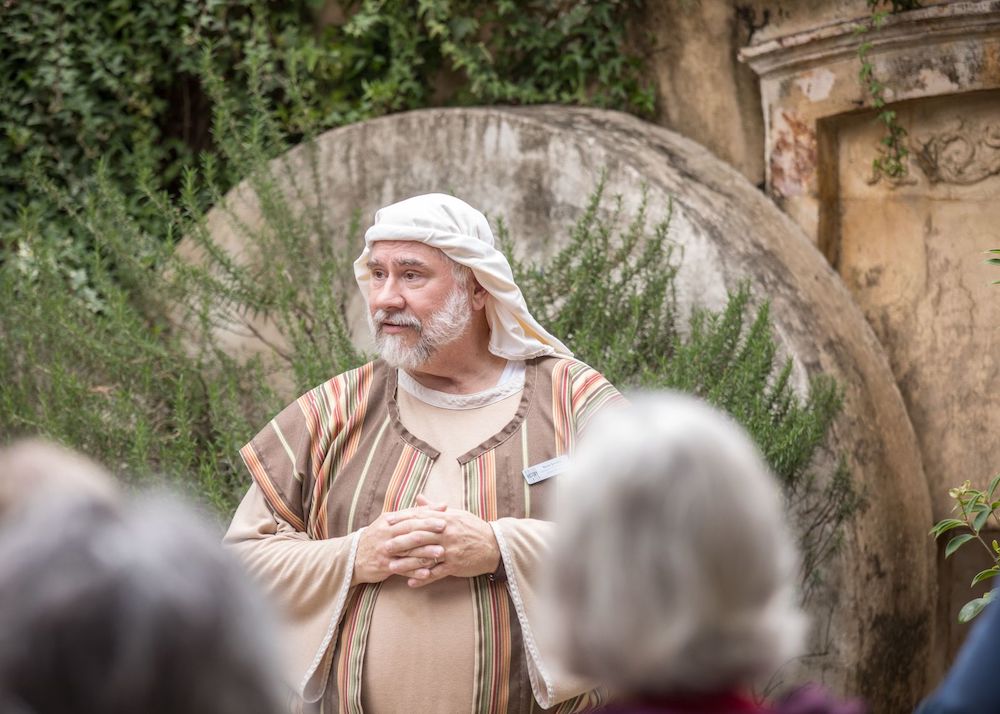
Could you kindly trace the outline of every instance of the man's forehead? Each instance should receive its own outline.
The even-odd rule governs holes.
[[[437,263],[446,264],[449,260],[446,255],[439,249],[418,241],[411,241],[388,240],[384,241],[376,241],[371,245],[370,262],[383,263],[403,262],[408,263],[416,262],[433,264]]]

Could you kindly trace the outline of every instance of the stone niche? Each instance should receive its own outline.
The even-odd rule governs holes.
[[[876,714],[909,711],[928,685],[926,667],[931,653],[935,590],[932,545],[926,535],[931,507],[916,440],[883,349],[841,280],[797,225],[737,171],[689,139],[626,115],[598,110],[541,107],[526,109],[454,109],[411,112],[333,130],[273,162],[275,167],[308,194],[301,199],[324,206],[327,226],[346,226],[357,210],[365,226],[378,207],[421,192],[450,191],[484,210],[494,222],[503,217],[522,257],[550,253],[564,241],[603,172],[608,195],[622,195],[626,213],[638,207],[645,186],[652,223],[665,217],[673,200],[670,238],[681,247],[683,260],[677,288],[686,305],[723,306],[727,290],[748,279],[757,299],[768,299],[780,349],[794,360],[797,384],[818,373],[831,374],[844,388],[845,407],[833,430],[832,450],[844,453],[851,472],[868,497],[868,508],[847,527],[839,553],[824,566],[822,583],[808,602],[813,628],[808,655],[779,672],[781,682],[817,679],[841,692],[866,696]],[[226,210],[215,209],[208,219],[212,235],[233,253],[243,251],[238,224],[256,225],[261,219],[253,194],[244,185],[228,194]],[[231,349],[268,350],[248,337]],[[351,251],[361,251],[360,236],[354,233]],[[316,175],[319,184],[308,190],[307,177]]]
[[[942,3],[889,17],[884,26],[866,34],[876,78],[885,85],[885,96],[907,133],[908,173],[901,179],[874,178],[871,166],[884,133],[859,82],[858,38],[852,30],[864,17],[820,25],[743,49],[743,57],[760,75],[766,131],[767,190],[777,203],[805,230],[843,278],[887,352],[919,441],[936,520],[949,515],[953,505],[947,489],[968,479],[982,488],[1000,468],[1000,454],[990,438],[1000,431],[1000,392],[992,388],[1000,335],[1000,290],[990,285],[1000,274],[983,263],[985,251],[1000,244],[1000,1]],[[955,652],[967,629],[956,622],[958,609],[974,594],[968,587],[973,575],[990,564],[984,553],[967,554],[946,563],[942,543],[938,555],[941,599],[937,624],[938,672]]]

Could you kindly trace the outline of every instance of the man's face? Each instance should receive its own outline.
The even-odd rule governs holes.
[[[471,307],[468,287],[457,280],[452,263],[440,250],[415,241],[378,241],[373,244],[368,265],[370,275],[369,290],[369,320],[377,349],[382,357],[393,366],[414,369],[426,362],[438,348],[455,340],[465,332],[471,318]]]

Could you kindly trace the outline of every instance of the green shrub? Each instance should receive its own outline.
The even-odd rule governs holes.
[[[313,196],[318,167],[294,177],[267,159],[286,145],[280,122],[268,112],[265,94],[251,91],[249,115],[225,94],[220,78],[209,75],[208,90],[216,95],[215,137],[225,165],[239,168],[260,200],[262,223],[253,229],[230,216],[254,260],[236,259],[219,247],[206,228],[202,207],[213,203],[225,210],[216,157],[206,154],[199,170],[186,170],[177,198],[157,186],[148,167],[140,171],[134,195],[128,196],[101,162],[80,197],[41,179],[39,185],[65,213],[67,221],[94,245],[82,267],[92,279],[81,283],[67,275],[61,252],[65,247],[26,218],[18,226],[19,254],[0,267],[0,333],[4,347],[0,354],[0,431],[6,438],[25,433],[43,434],[89,453],[121,473],[143,480],[159,476],[207,497],[222,515],[231,511],[248,481],[236,452],[288,399],[266,386],[274,369],[289,377],[297,393],[365,360],[348,340],[346,301],[355,288],[349,266],[361,236],[356,218],[345,214],[333,225]],[[644,207],[624,222],[620,198],[609,202],[599,185],[564,249],[535,266],[513,261],[514,272],[534,313],[583,358],[622,386],[669,387],[695,392],[730,412],[749,429],[782,481],[800,523],[807,586],[835,545],[843,524],[861,504],[842,460],[826,473],[821,467],[829,427],[841,407],[839,391],[828,378],[815,378],[805,399],[798,398],[789,383],[791,364],[777,360],[766,303],[751,314],[749,288],[740,286],[720,313],[698,310],[681,330],[673,291],[678,262],[668,239],[667,222],[647,230]],[[249,317],[268,319],[280,336],[274,359],[241,361],[226,352],[221,339],[225,331],[252,332]],[[136,200],[160,215],[164,234],[153,234],[129,214]],[[202,258],[193,262],[181,261],[171,247],[181,235],[189,236]]]
[[[804,592],[808,599],[817,581],[820,566],[837,548],[844,525],[864,504],[854,485],[843,455],[831,453],[826,444],[831,425],[842,408],[842,394],[833,379],[822,375],[811,378],[805,399],[798,397],[791,384],[792,360],[779,361],[766,301],[751,314],[751,293],[747,283],[737,287],[720,313],[696,307],[684,329],[680,328],[674,285],[679,264],[668,238],[669,219],[647,230],[645,199],[635,215],[624,221],[620,196],[607,208],[601,183],[572,231],[567,246],[535,266],[513,261],[515,276],[535,316],[562,338],[578,357],[601,370],[613,383],[625,387],[679,390],[697,395],[730,414],[748,430],[783,485],[800,538]],[[501,240],[510,256],[514,248],[501,227]]]
[[[284,162],[270,160],[316,128],[303,87],[321,94],[322,84],[298,83],[296,53],[278,68],[273,48],[285,34],[262,33],[261,6],[244,3],[181,5],[195,44],[215,33],[224,43],[185,59],[211,111],[212,150],[203,152],[197,165],[180,169],[174,189],[165,186],[157,133],[113,153],[70,161],[66,176],[52,176],[60,141],[19,168],[46,211],[20,210],[3,228],[11,250],[0,264],[0,370],[0,432],[5,438],[28,433],[46,435],[81,449],[132,479],[162,477],[206,496],[222,514],[232,510],[247,480],[236,450],[291,396],[268,388],[270,372],[280,369],[296,394],[364,360],[347,336],[346,304],[355,287],[349,266],[361,237],[356,216],[341,215],[333,224],[318,201],[318,166],[312,164],[306,176],[286,174]],[[840,408],[840,394],[830,379],[815,378],[804,401],[789,386],[790,363],[777,363],[766,303],[750,315],[750,292],[742,285],[719,314],[698,309],[680,330],[674,293],[677,264],[664,223],[647,230],[645,204],[623,229],[622,200],[608,204],[600,184],[563,250],[536,266],[513,261],[514,271],[535,314],[587,361],[622,386],[673,387],[701,395],[746,425],[781,478],[801,520],[807,580],[836,544],[842,525],[860,505],[842,460],[828,474],[818,471],[830,425]],[[370,2],[361,2],[350,22],[329,31],[365,41],[350,46],[367,59],[386,41],[377,64],[393,91],[405,93],[410,82],[426,87],[428,76],[463,47],[485,52],[466,61],[469,97],[603,101],[628,66],[593,74],[621,36],[611,33],[604,48],[590,47],[628,2],[571,3],[568,12],[556,12],[546,2],[528,3],[526,15],[510,19],[511,4]],[[229,214],[254,260],[236,259],[218,246],[205,226],[205,208],[214,205],[225,211],[224,192],[241,176],[259,199],[263,221],[253,230]],[[222,346],[225,332],[254,333],[250,318],[264,318],[279,329],[272,360],[239,360]],[[150,64],[173,47],[152,28],[158,10],[137,10],[155,38],[134,54]],[[362,113],[393,109],[370,104],[383,90],[364,83],[362,95],[344,94],[344,102]],[[584,57],[567,66],[555,59],[558,33],[566,31]],[[101,124],[89,113],[65,115],[79,130],[64,140],[81,140]],[[37,18],[27,5],[17,4],[4,34]],[[200,251],[200,261],[181,261],[173,247],[183,235]],[[528,57],[553,59],[534,71],[518,70]],[[416,75],[388,60],[417,53],[425,59],[406,64]],[[234,83],[222,70],[236,66],[247,81]],[[26,63],[34,49],[25,41],[18,51]],[[342,45],[326,48],[346,63]],[[105,111],[132,111],[111,101]]]
[[[41,434],[79,449],[99,459],[128,480],[146,481],[154,475],[162,475],[175,485],[208,499],[220,510],[229,509],[247,482],[236,452],[254,426],[264,422],[275,405],[263,385],[259,363],[238,364],[212,344],[201,344],[195,352],[184,346],[167,321],[171,284],[159,271],[168,258],[169,245],[139,229],[126,213],[128,201],[102,171],[71,220],[96,245],[84,265],[91,279],[85,293],[65,278],[58,243],[28,224],[19,229],[20,254],[0,265],[0,331],[3,347],[0,351],[0,431],[6,439],[21,434]]]

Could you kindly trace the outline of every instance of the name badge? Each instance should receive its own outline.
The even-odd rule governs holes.
[[[524,469],[522,473],[528,484],[532,485],[545,480],[561,473],[566,469],[569,459],[566,455],[563,455]]]

